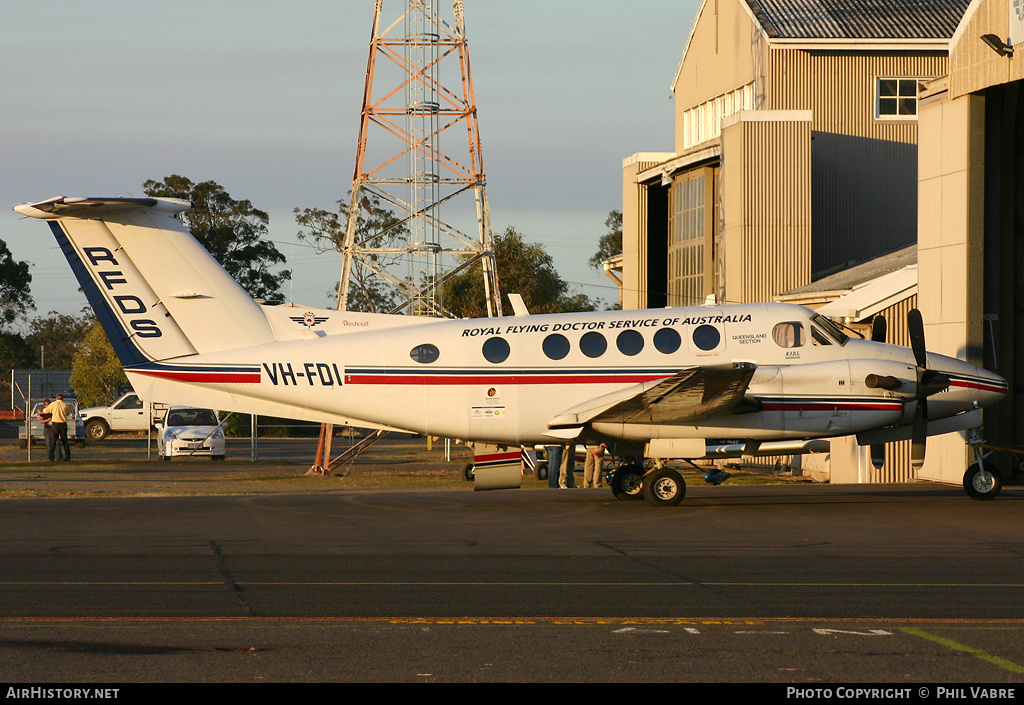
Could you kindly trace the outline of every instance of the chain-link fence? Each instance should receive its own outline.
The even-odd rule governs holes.
[[[13,370],[9,379],[10,393],[0,409],[0,443],[9,446],[6,456],[11,458],[14,443],[23,451],[25,460],[39,460],[49,455],[48,428],[39,416],[45,401],[55,399],[59,392],[70,408],[67,428],[71,459],[102,460],[143,460],[191,458],[305,461],[314,462],[321,426],[317,423],[144,402],[130,390],[108,406],[81,408],[70,384],[70,371]],[[335,425],[333,429],[332,449],[337,453],[356,443],[370,431]],[[62,455],[59,443],[53,452],[56,460]]]
[[[77,460],[170,460],[178,458],[222,460],[226,458],[250,460],[314,461],[320,432],[320,424],[285,419],[217,412],[213,410],[188,407],[171,407],[153,414],[153,425],[147,430],[104,429],[102,434],[94,430],[97,422],[90,427],[83,423],[80,414],[75,423],[68,422],[70,451],[71,457]],[[41,459],[48,451],[46,430],[37,417],[42,404],[37,402],[31,416],[33,420],[29,426],[17,419],[18,446],[24,451],[26,460]],[[334,427],[333,452],[337,453],[354,444],[371,431],[341,426]],[[57,457],[61,454],[59,447],[54,450]]]

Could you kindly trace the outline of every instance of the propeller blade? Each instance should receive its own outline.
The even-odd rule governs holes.
[[[876,315],[873,320],[872,324],[871,339],[872,341],[885,343],[887,334],[887,322],[883,315]]]
[[[870,447],[871,460],[873,467],[880,470],[883,466],[885,461],[885,444],[872,444]]]
[[[919,471],[923,465],[925,457],[927,434],[927,400],[923,398],[918,400],[913,423],[911,449],[911,458],[912,466],[915,472]]]
[[[917,366],[922,369],[926,368],[927,357],[925,345],[925,341],[922,315],[918,309],[911,309],[907,315],[908,324],[911,346],[915,356]]]

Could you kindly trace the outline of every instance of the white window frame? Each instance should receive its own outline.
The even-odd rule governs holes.
[[[918,87],[921,82],[931,80],[931,77],[903,76],[884,75],[875,77],[873,89],[874,103],[874,119],[885,121],[916,121],[918,116]],[[882,81],[913,81],[915,88],[913,99],[914,103],[914,114],[881,114],[882,100],[896,100],[898,109],[899,101],[910,96],[900,96],[897,86],[897,96],[881,96]]]

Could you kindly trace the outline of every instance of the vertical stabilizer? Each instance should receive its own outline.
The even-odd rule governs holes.
[[[260,307],[195,239],[175,216],[191,206],[186,200],[155,198],[60,198],[14,207],[20,214],[47,220],[89,301],[125,368],[160,360],[249,346],[276,339]]]

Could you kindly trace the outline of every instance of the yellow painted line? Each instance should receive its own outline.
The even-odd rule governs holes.
[[[830,618],[772,617],[768,618],[738,617],[727,618],[701,617],[591,617],[575,616],[541,617],[346,617],[298,616],[294,617],[210,616],[127,617],[117,616],[73,617],[15,616],[0,618],[0,624],[92,623],[218,622],[287,623],[379,623],[402,624],[503,625],[606,625],[691,625],[714,626],[760,626],[787,624],[834,625],[838,624],[887,626],[892,625],[929,625],[962,629],[993,628],[1024,629],[1024,618],[992,619],[942,618]],[[896,626],[897,629],[912,632],[917,628],[909,626]]]
[[[533,582],[511,581],[481,581],[477,582],[457,581],[250,581],[239,580],[231,583],[240,586],[295,586],[299,587],[320,586],[333,586],[408,587],[412,586],[427,587],[479,586],[486,587],[502,586],[523,587],[663,587],[694,586],[699,584],[692,582]],[[223,585],[226,581],[0,581],[0,587],[75,586],[124,586],[169,585],[193,586]]]
[[[1024,667],[1016,663],[974,647],[969,646],[945,637],[935,635],[918,628],[902,627],[901,631],[929,640],[957,651],[961,651],[993,664],[998,667],[1016,674],[1024,674]]]
[[[1024,583],[965,583],[961,582],[953,583],[909,583],[905,582],[885,583],[845,583],[823,582],[700,582],[699,585],[720,587],[727,586],[780,587],[908,587],[937,587],[958,588],[971,587],[993,587],[1024,588]]]
[[[892,588],[1009,588],[1024,589],[1024,583],[910,583],[906,582],[880,583],[861,582],[853,583],[821,582],[766,582],[706,581],[628,582],[551,581],[542,582],[506,581],[251,581],[239,580],[232,583],[239,586],[294,586],[301,587],[316,586],[429,587],[433,586],[444,587],[492,587],[499,586],[522,587],[758,587],[765,587]],[[131,586],[160,585],[199,586],[222,585],[225,581],[0,581],[0,587],[73,586]]]

